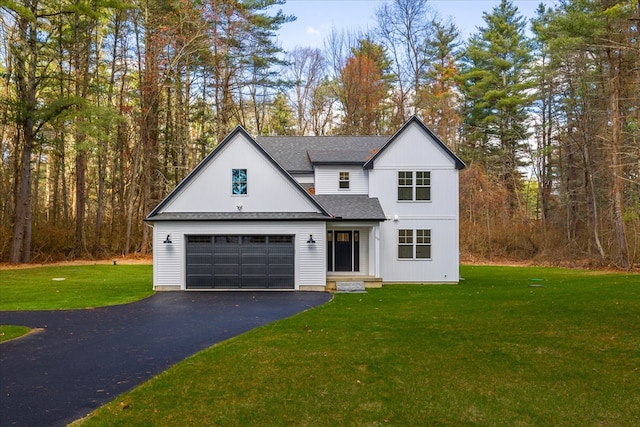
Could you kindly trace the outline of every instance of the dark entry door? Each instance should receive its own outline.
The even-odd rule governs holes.
[[[335,271],[353,271],[353,266],[352,262],[353,258],[353,246],[352,231],[335,231]]]

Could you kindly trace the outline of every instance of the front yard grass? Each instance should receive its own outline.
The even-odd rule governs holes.
[[[594,425],[621,426],[640,425],[640,279],[639,275],[544,268],[466,266],[461,269],[465,280],[457,286],[398,285],[369,290],[367,294],[337,294],[332,302],[296,316],[261,327],[199,353],[108,404],[81,421],[82,426],[180,425],[199,426],[427,426],[559,426]]]
[[[60,266],[0,270],[0,310],[49,310],[90,308],[128,303],[144,298],[152,294],[152,265],[106,265],[94,265]]]

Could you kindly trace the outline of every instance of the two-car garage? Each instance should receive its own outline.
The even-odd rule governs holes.
[[[186,289],[295,289],[295,255],[293,235],[186,235]]]

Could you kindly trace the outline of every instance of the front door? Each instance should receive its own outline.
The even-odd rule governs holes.
[[[353,241],[352,237],[353,235],[352,231],[335,231],[335,271],[353,271]]]

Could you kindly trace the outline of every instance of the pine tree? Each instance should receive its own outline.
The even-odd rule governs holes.
[[[461,86],[465,99],[465,110],[464,125],[466,129],[465,157],[483,162],[491,176],[499,177],[509,191],[514,209],[516,208],[517,192],[521,179],[518,169],[523,163],[522,157],[528,136],[527,109],[532,104],[528,90],[532,88],[532,83],[528,78],[531,62],[532,43],[525,37],[525,21],[511,1],[503,0],[491,13],[484,13],[483,18],[486,25],[471,37],[466,48],[463,70],[460,76]]]

